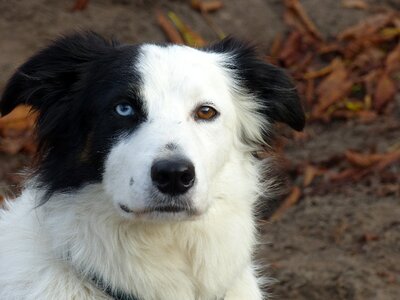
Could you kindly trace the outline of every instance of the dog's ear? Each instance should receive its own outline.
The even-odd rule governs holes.
[[[6,86],[0,101],[0,111],[1,115],[5,115],[12,111],[15,107],[21,104],[27,104],[40,111],[44,107],[49,107],[56,103],[65,103],[75,93],[79,90],[79,83],[85,78],[84,70],[88,69],[87,65],[101,56],[115,45],[107,41],[98,35],[92,32],[83,32],[63,37],[57,40],[52,44],[35,55],[22,65],[11,78]]]
[[[260,112],[271,122],[282,122],[287,124],[292,128],[300,132],[305,127],[305,115],[296,88],[284,70],[265,61],[260,59],[256,53],[255,48],[232,38],[229,37],[207,48],[206,50],[214,52],[227,54],[232,62],[227,64],[226,67],[235,72],[237,78],[237,82],[249,93],[255,96],[261,105]]]

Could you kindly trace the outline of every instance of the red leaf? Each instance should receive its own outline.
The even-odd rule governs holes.
[[[374,106],[376,110],[381,111],[389,101],[393,100],[396,93],[396,86],[392,78],[385,72],[379,79],[377,85],[376,90],[374,96]]]

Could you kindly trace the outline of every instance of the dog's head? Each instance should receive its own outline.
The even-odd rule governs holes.
[[[304,114],[295,89],[285,73],[280,69],[257,58],[253,48],[229,38],[203,49],[174,45],[122,45],[107,41],[93,33],[82,33],[61,38],[34,56],[18,69],[7,85],[0,103],[0,111],[4,115],[20,104],[29,104],[39,111],[37,130],[41,160],[36,180],[49,196],[55,193],[72,193],[89,184],[101,184],[121,215],[133,218],[180,218],[203,214],[213,201],[208,192],[215,176],[234,155],[242,155],[245,159],[266,142],[273,122],[282,122],[299,131],[304,127]]]

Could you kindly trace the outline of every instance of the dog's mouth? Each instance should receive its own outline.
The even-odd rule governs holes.
[[[154,213],[173,214],[181,213],[185,213],[189,215],[196,215],[196,211],[193,208],[174,205],[166,205],[150,207],[140,210],[133,210],[126,206],[127,205],[120,204],[120,209],[127,213],[132,213],[136,215],[141,215]]]

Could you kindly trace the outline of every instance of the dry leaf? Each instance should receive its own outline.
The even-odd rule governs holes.
[[[313,79],[309,79],[308,81],[307,79],[306,86],[305,97],[307,104],[311,106],[313,104],[315,96],[315,80]]]
[[[366,233],[362,235],[361,240],[363,242],[370,242],[379,240],[379,236],[375,234],[370,233]]]
[[[345,156],[348,161],[358,168],[352,168],[346,169],[338,173],[333,174],[329,177],[332,182],[340,182],[357,181],[370,174],[376,172],[382,172],[386,168],[391,165],[392,165],[400,160],[400,150],[391,152],[376,154],[365,154],[359,153],[352,151],[346,151]]]
[[[206,12],[202,12],[201,14],[203,18],[207,24],[213,31],[218,37],[221,40],[225,38],[226,36],[225,32],[220,28]]]
[[[292,135],[294,140],[297,142],[305,142],[305,141],[310,139],[310,134],[308,132],[304,131],[300,132],[296,131],[293,131]]]
[[[20,136],[22,137],[14,138],[2,138],[0,141],[0,152],[7,153],[7,154],[14,155],[18,153],[22,150],[24,149],[24,147],[28,141],[32,139],[32,137],[30,136]]]
[[[397,90],[396,86],[392,78],[385,72],[384,72],[382,76],[378,79],[378,84],[377,82],[376,90],[374,96],[374,107],[377,111],[381,111],[384,107],[389,101],[393,100]]]
[[[213,12],[218,10],[222,8],[223,7],[223,3],[222,1],[214,0],[205,1],[199,0],[192,0],[191,3],[192,8],[193,8],[201,12]]]
[[[382,158],[382,159],[378,164],[377,162],[376,169],[377,171],[381,171],[385,169],[387,167],[397,162],[398,161],[400,161],[400,150],[395,151],[391,152],[385,154]]]
[[[338,173],[333,173],[329,178],[331,182],[336,182],[334,183],[343,182],[357,181],[361,179],[369,173],[369,169],[350,168],[342,171]]]
[[[400,70],[400,42],[388,55],[386,59],[385,65],[386,67],[386,71],[388,74],[392,74]]]
[[[285,66],[290,66],[299,61],[302,55],[301,50],[302,40],[302,36],[300,32],[296,31],[293,31],[289,36],[285,42],[280,53],[279,58],[282,62],[283,61]]]
[[[363,37],[366,37],[374,35],[376,33],[391,22],[394,18],[394,14],[390,13],[391,14],[381,14],[375,15],[364,20],[353,26],[346,29],[338,35],[338,40],[355,39],[359,39]]]
[[[358,70],[353,70],[362,73],[367,73],[376,68],[380,68],[381,67],[386,55],[385,52],[376,46],[376,47],[367,48],[360,53],[357,54],[354,59],[351,63],[351,68],[355,68]]]
[[[289,10],[293,11],[293,12],[297,18],[301,21],[305,28],[311,35],[320,40],[322,40],[322,35],[317,29],[314,23],[308,16],[304,8],[301,4],[299,0],[285,0],[284,4]]]
[[[351,90],[353,83],[349,77],[349,73],[344,66],[343,62],[339,61],[334,65],[335,69],[323,80],[317,88],[316,92],[318,99],[317,105],[313,108],[312,113],[313,118],[320,118],[327,109],[329,107],[333,104],[339,101],[344,99]]]
[[[269,50],[270,56],[272,56],[274,58],[278,57],[280,52],[281,52],[282,47],[283,43],[283,38],[282,34],[277,34],[274,38],[274,39],[270,48],[270,52]]]
[[[8,126],[13,123],[27,120],[28,119],[35,118],[35,113],[33,112],[31,107],[27,105],[18,105],[13,111],[6,115],[0,118],[0,128],[3,128]]]
[[[157,21],[159,25],[164,32],[170,42],[178,44],[184,44],[184,42],[180,34],[169,19],[160,11],[156,11],[156,15]]]
[[[36,145],[34,139],[34,125],[37,117],[37,113],[31,111],[31,106],[22,105],[17,107],[10,113],[4,117],[0,118],[0,134],[2,138],[0,140],[0,151],[6,153],[11,154],[15,154],[23,150],[33,153],[36,151]]]
[[[198,34],[191,30],[188,25],[185,24],[174,12],[170,11],[169,13],[168,11],[168,16],[180,33],[183,38],[184,42],[189,46],[196,47],[201,47],[205,45],[206,43],[204,39]]]
[[[303,183],[303,187],[307,187],[308,186],[312,183],[316,176],[320,174],[320,170],[315,167],[311,165],[307,165],[305,168],[304,173]]]
[[[364,124],[369,124],[376,120],[378,116],[376,112],[374,111],[367,110],[365,111],[359,111],[357,114],[357,116],[360,122]]]
[[[343,0],[342,2],[342,6],[346,8],[364,9],[366,9],[368,8],[368,4],[363,0]]]
[[[288,209],[297,203],[301,196],[301,191],[299,187],[295,186],[294,186],[291,191],[289,195],[285,198],[281,205],[270,218],[270,221],[276,221],[280,219],[287,210]]]
[[[368,167],[380,161],[381,161],[384,156],[384,154],[365,154],[356,152],[354,151],[348,150],[345,152],[345,156],[348,161],[355,166],[360,167],[364,167],[362,168]]]
[[[329,65],[323,68],[318,70],[312,71],[307,72],[304,76],[305,79],[312,79],[321,77],[325,76],[329,74],[336,69],[342,64],[342,61],[339,59],[334,59]]]
[[[87,8],[89,1],[90,0],[76,0],[72,9],[72,11],[78,11],[85,10]]]

